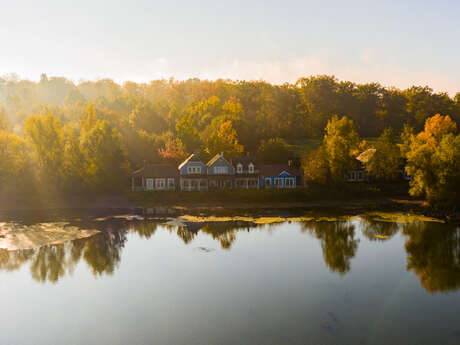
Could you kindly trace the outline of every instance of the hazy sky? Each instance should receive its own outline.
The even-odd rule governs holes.
[[[163,77],[181,79],[192,77],[206,78],[261,79],[278,83],[295,81],[299,77],[314,74],[334,74],[340,78],[359,82],[374,81],[403,88],[416,84],[428,84],[437,91],[460,92],[460,0],[375,1],[331,0],[274,1],[268,0],[225,1],[129,0],[118,1],[76,0],[72,1],[60,0],[0,0],[0,74],[17,73],[20,77],[38,80],[41,73],[68,77],[74,80],[109,77],[118,81],[146,81]]]

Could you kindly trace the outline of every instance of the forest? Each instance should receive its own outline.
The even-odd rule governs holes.
[[[360,84],[325,75],[305,77],[292,84],[274,85],[263,81],[203,80],[154,80],[148,83],[125,82],[121,85],[109,79],[75,82],[62,77],[49,77],[43,74],[38,82],[23,80],[14,75],[0,77],[0,191],[17,193],[42,189],[64,194],[85,191],[99,192],[125,190],[128,186],[127,179],[131,172],[145,163],[164,162],[175,164],[192,152],[199,152],[207,158],[221,151],[230,156],[250,154],[267,163],[285,163],[289,158],[301,162],[305,177],[311,184],[343,183],[343,170],[353,166],[357,154],[369,148],[376,148],[376,153],[365,169],[377,180],[393,180],[402,163],[407,163],[406,171],[413,177],[410,187],[411,194],[425,196],[429,201],[453,204],[458,200],[460,143],[458,128],[460,121],[460,92],[452,97],[446,93],[433,91],[429,86],[414,86],[403,90],[374,83]]]

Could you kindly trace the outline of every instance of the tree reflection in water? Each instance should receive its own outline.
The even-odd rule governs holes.
[[[309,233],[320,240],[324,260],[329,269],[342,275],[346,273],[350,270],[350,261],[355,255],[358,247],[359,239],[355,239],[355,227],[351,222],[338,221],[334,222],[328,221],[322,221],[318,222],[302,222],[302,231]]]
[[[384,241],[389,239],[396,235],[400,229],[401,225],[395,222],[387,221],[380,221],[366,215],[360,217],[360,227],[363,234],[368,240],[373,241]]]
[[[67,273],[72,273],[76,265],[83,259],[91,269],[92,273],[96,276],[104,274],[112,274],[117,267],[121,259],[121,251],[127,239],[126,235],[128,228],[124,225],[113,228],[113,224],[99,226],[103,230],[93,237],[75,240],[65,244],[49,245],[34,249],[11,251],[0,249],[0,269],[10,271],[20,269],[25,263],[30,263],[30,271],[33,279],[40,282],[48,282],[55,283]]]
[[[454,291],[460,288],[460,227],[447,227],[443,224],[433,223],[416,222],[404,225],[403,229],[403,233],[407,238],[405,245],[407,256],[407,271],[412,270],[420,279],[421,285],[430,293]]]
[[[460,227],[455,228],[441,224],[417,221],[407,224],[377,221],[370,217],[362,216],[358,223],[344,221],[300,222],[301,232],[306,232],[319,240],[327,267],[333,272],[343,275],[350,271],[350,260],[356,255],[359,243],[356,237],[356,225],[360,228],[364,236],[371,241],[384,240],[393,236],[401,229],[406,238],[405,247],[407,254],[407,270],[412,271],[420,278],[421,284],[429,293],[453,291],[460,287]],[[34,249],[11,251],[0,249],[0,270],[11,271],[19,269],[25,264],[30,264],[31,277],[36,281],[56,283],[64,276],[73,272],[77,264],[84,261],[95,276],[114,273],[120,263],[122,250],[127,240],[128,231],[137,233],[141,238],[150,239],[159,228],[160,223],[153,221],[126,221],[113,219],[108,221],[90,224],[79,224],[83,228],[96,228],[102,231],[93,237],[75,240],[66,244],[50,245]],[[235,242],[238,232],[259,229],[270,232],[276,225],[264,225],[243,221],[227,221],[225,222],[215,222],[187,223],[183,226],[176,226],[161,224],[160,228],[176,235],[186,244],[190,244],[200,231],[218,241],[222,249],[229,250]]]

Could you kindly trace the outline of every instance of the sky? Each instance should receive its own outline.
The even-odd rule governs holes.
[[[15,73],[21,78],[38,80],[43,72],[50,76],[64,76],[75,81],[111,78],[118,82],[129,81],[144,82],[161,78],[185,79],[195,77],[203,79],[229,78],[243,80],[264,80],[274,83],[294,82],[301,77],[320,74],[334,75],[340,79],[358,82],[379,82],[384,85],[405,88],[414,85],[428,85],[436,91],[448,92],[452,95],[460,91],[460,0],[401,0],[397,1],[289,0],[230,0],[207,1],[150,0],[110,1],[86,0],[71,1],[63,0],[0,0],[0,75]]]

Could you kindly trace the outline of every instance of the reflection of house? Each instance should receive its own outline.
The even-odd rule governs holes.
[[[198,190],[208,190],[207,169],[206,165],[202,162],[199,156],[196,153],[189,156],[185,161],[180,164],[178,168],[180,176],[180,186],[181,190],[189,191]]]
[[[235,188],[250,189],[259,189],[259,170],[256,161],[252,157],[246,156],[247,157],[236,158],[232,159],[232,163],[235,169],[235,179],[234,184]]]
[[[224,157],[223,153],[221,153],[216,155],[206,164],[207,168],[208,182],[209,189],[226,189],[233,188],[235,170],[232,164]]]
[[[173,167],[168,165],[156,164],[149,164],[136,171],[132,174],[131,187],[133,191],[143,191],[166,190],[175,190],[178,180],[178,174],[177,169]]]
[[[300,174],[299,170],[292,167],[288,165],[263,165],[260,167],[259,182],[260,186],[266,188],[295,188],[299,185],[301,185],[300,180]]]

